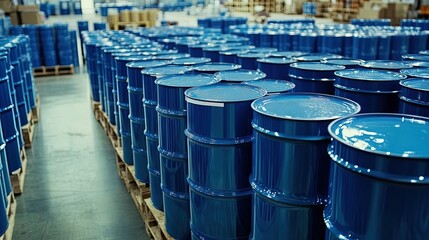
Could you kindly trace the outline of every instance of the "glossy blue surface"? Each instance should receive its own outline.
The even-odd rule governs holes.
[[[231,70],[236,70],[241,68],[241,65],[231,63],[211,62],[209,63],[202,64],[195,66],[194,67],[194,71],[198,73],[202,73],[213,74],[217,72]]]
[[[10,105],[10,106],[0,109],[0,119],[2,124],[3,136],[6,143],[6,151],[8,164],[10,173],[11,173],[21,168],[21,160],[19,142],[18,136],[19,136],[16,126],[15,120],[15,116],[13,111],[14,105]]]
[[[250,238],[256,240],[261,239],[322,239],[321,236],[324,236],[325,230],[322,214],[323,210],[323,206],[304,206],[294,205],[276,202],[257,193],[254,193],[252,200],[252,232]]]
[[[378,41],[378,37],[376,36],[367,36],[362,34],[360,35],[354,35],[352,39],[353,43],[352,47],[353,47],[352,53],[351,57],[366,60],[373,60],[377,59]]]
[[[248,237],[250,230],[250,200],[251,188],[248,180],[251,170],[251,150],[252,130],[250,124],[252,115],[250,105],[251,101],[265,95],[266,91],[260,88],[241,84],[215,84],[211,85],[192,88],[185,92],[187,104],[188,117],[187,128],[185,133],[188,138],[189,175],[188,180],[191,191],[191,230],[211,239],[244,238]]]
[[[317,34],[315,33],[301,33],[299,36],[299,48],[298,50],[303,52],[312,53],[317,52]]]
[[[142,75],[141,71],[144,69],[148,68],[164,66],[170,63],[170,61],[162,60],[148,60],[144,61],[136,61],[130,62],[126,64],[127,69],[128,83],[130,87],[132,87],[142,89],[143,87]]]
[[[219,55],[219,60],[220,62],[229,63],[238,63],[237,56],[237,55],[241,54],[248,53],[248,50],[227,50],[229,51],[220,52]]]
[[[337,76],[335,83],[335,95],[351,99],[359,103],[362,108],[361,113],[372,112],[389,112],[393,113],[397,112],[399,102],[398,99],[398,93],[400,89],[399,81],[405,79],[407,76],[394,72],[390,72],[382,70],[371,70],[363,69],[359,70],[347,69],[349,70],[338,71],[334,74]]]
[[[410,42],[410,36],[405,34],[397,34],[391,36],[391,59],[400,61],[402,59],[402,55],[407,54],[409,50]]]
[[[161,187],[160,159],[158,148],[158,140],[157,135],[155,139],[147,130],[145,131],[147,148],[148,167],[150,186],[151,199],[154,206],[157,210],[163,211],[163,195]],[[156,115],[156,110],[155,113]]]
[[[8,205],[6,193],[4,178],[9,178],[9,174],[8,173],[5,177],[3,174],[3,166],[0,166],[1,167],[0,171],[2,182],[1,180],[0,187],[1,198],[0,201],[0,234],[4,234],[8,228],[9,226],[8,218],[8,214],[6,211],[6,209]],[[0,146],[0,153],[5,153],[4,152],[5,145],[3,144],[1,145]],[[1,154],[3,158],[4,155],[5,154]]]
[[[224,71],[215,73],[214,76],[218,79],[223,82],[242,82],[246,81],[259,80],[265,78],[266,74],[265,73],[258,70],[240,69],[238,70]]]
[[[176,59],[172,61],[172,64],[175,65],[182,65],[191,66],[191,65],[207,63],[211,61],[212,60],[208,58],[198,57],[188,57],[186,58]]]
[[[405,61],[416,61],[429,62],[429,56],[425,55],[417,54],[406,54],[402,56],[402,60]]]
[[[6,148],[5,150],[6,144],[5,146],[6,142],[4,142],[3,137],[0,137],[1,141],[3,141],[3,142],[0,147],[0,157],[1,163],[3,167],[1,170],[2,175],[4,179],[3,182],[4,189],[3,190],[5,191],[6,197],[12,192],[12,187],[10,177],[5,177],[8,176],[9,176],[9,171],[7,159]]]
[[[289,77],[287,73],[289,72],[289,66],[290,64],[295,62],[295,61],[289,58],[277,57],[267,57],[269,58],[265,58],[257,59],[257,69],[267,74],[267,78],[280,79],[289,80]]]
[[[264,89],[267,91],[267,95],[269,95],[289,92],[293,90],[295,86],[296,85],[291,82],[285,81],[286,80],[268,79],[261,79],[263,80],[258,80],[243,82],[243,84],[245,84],[259,87]]]
[[[166,229],[170,236],[176,239],[191,239],[191,233],[189,229],[190,227],[190,207],[189,198],[185,199],[175,197],[174,195],[170,195],[168,191],[164,191],[163,199],[165,219],[165,225]]]
[[[401,87],[399,109],[399,113],[401,113],[429,117],[429,79],[408,79],[400,82]]]
[[[329,232],[326,236],[333,240],[341,235],[348,237],[345,239],[425,239],[429,232],[425,226],[428,216],[422,213],[429,211],[426,201],[429,197],[428,190],[428,181],[429,169],[426,162],[429,157],[429,149],[422,142],[428,141],[429,119],[415,116],[391,114],[363,114],[338,120],[330,124],[329,131],[333,139],[328,151],[332,159],[330,179],[329,200],[324,212],[325,221]],[[375,216],[373,208],[378,208]],[[398,226],[393,232],[392,226]]]
[[[408,76],[408,77],[421,78],[429,78],[429,68],[413,68],[411,69],[402,69],[400,72],[400,73]]]
[[[238,63],[239,64],[245,69],[251,69],[255,70],[259,68],[258,67],[257,59],[262,58],[268,57],[270,55],[266,53],[262,53],[256,52],[258,53],[248,52],[250,53],[238,54],[236,58]]]
[[[360,63],[361,65],[364,61],[363,60],[348,58],[343,58],[341,59],[327,59],[321,60],[321,63],[336,65],[341,65],[346,67],[346,69],[355,69],[360,67]]]
[[[274,52],[270,53],[270,56],[275,57],[279,57],[283,58],[283,57],[287,58],[291,58],[299,56],[304,54],[303,52],[295,51],[280,51],[278,52]]]
[[[382,60],[388,60],[390,59],[391,43],[391,36],[388,35],[378,36],[378,42],[377,55],[377,59]]]
[[[203,48],[203,55],[206,59],[207,58],[211,59],[212,62],[219,62],[219,52],[220,52],[227,49],[223,48],[225,47],[218,46],[220,47],[209,47]]]
[[[318,62],[324,59],[338,59],[343,57],[341,55],[322,53],[308,53],[310,54],[305,54],[295,57],[294,56],[294,60],[301,62]]]
[[[408,69],[412,68],[412,65],[406,62],[399,61],[379,60],[374,60],[372,61],[367,61],[361,64],[362,67],[372,69],[376,69],[392,71],[399,71],[402,69]]]

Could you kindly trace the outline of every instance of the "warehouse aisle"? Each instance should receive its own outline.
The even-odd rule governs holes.
[[[37,78],[36,84],[41,100],[41,119],[37,125],[35,139],[33,147],[27,154],[29,159],[23,195],[17,197],[18,205],[13,239],[54,239],[58,240],[103,239],[147,239],[144,224],[129,195],[117,174],[114,151],[109,141],[101,127],[96,121],[90,107],[86,74],[75,74],[61,77]]]

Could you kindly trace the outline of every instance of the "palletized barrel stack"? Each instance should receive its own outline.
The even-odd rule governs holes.
[[[240,35],[221,34],[219,30],[199,28],[162,28],[88,32],[82,34],[86,48],[92,98],[100,103],[109,124],[118,126],[117,134],[122,138],[122,158],[128,168],[133,165],[135,180],[150,188],[151,207],[164,212],[165,221],[158,221],[171,237],[178,239],[386,239],[402,238],[423,239],[428,234],[424,224],[425,216],[418,213],[425,210],[424,200],[428,198],[427,169],[428,147],[421,143],[428,140],[429,68],[426,46],[421,45],[418,53],[387,51],[405,61],[344,58],[346,50],[353,56],[353,47],[347,48],[329,45],[338,34],[336,25],[330,28],[334,33],[322,33],[324,45],[318,46],[310,36],[304,36],[304,44],[311,43],[311,48],[291,48],[300,45],[301,34],[295,32],[286,36],[288,49],[265,44],[277,38],[276,33],[261,34],[251,26],[240,26],[247,31]],[[378,43],[351,38],[346,41],[371,48]],[[329,30],[327,26],[317,26],[310,22],[300,23],[301,28]],[[324,49],[318,53],[304,52],[315,49]],[[347,25],[338,29],[360,29]],[[403,36],[392,32],[391,38]]]

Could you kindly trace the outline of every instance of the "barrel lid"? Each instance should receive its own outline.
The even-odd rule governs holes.
[[[253,53],[263,53],[267,54],[270,53],[279,51],[275,48],[270,48],[258,47],[256,48],[250,49],[250,52]]]
[[[172,64],[179,65],[192,65],[206,63],[210,62],[211,60],[210,58],[196,57],[185,57],[187,58],[174,59],[172,62]]]
[[[322,63],[338,65],[348,66],[359,65],[363,63],[364,63],[364,61],[359,59],[343,58],[341,59],[327,59],[321,60]]]
[[[347,116],[358,113],[360,110],[359,104],[355,102],[345,98],[330,95],[311,93],[290,93],[286,94],[274,95],[256,100],[252,104],[253,110],[261,114],[276,118],[293,120],[312,121],[316,121],[331,120]]]
[[[210,72],[214,72],[223,71],[240,69],[241,67],[241,65],[229,63],[213,62],[208,62],[210,63],[206,63],[198,65],[194,67],[195,70],[204,72],[205,71]]]
[[[121,56],[115,57],[115,60],[118,61],[137,61],[150,60],[151,58],[150,56],[138,55],[132,55],[128,56]]]
[[[216,84],[197,87],[189,89],[185,92],[185,96],[189,98],[202,101],[215,102],[222,102],[220,103],[229,102],[236,102],[249,101],[265,96],[267,93],[267,91],[259,87],[242,84],[224,83],[220,83]]]
[[[406,55],[402,55],[402,59],[404,60],[419,61],[429,62],[429,57],[428,55],[416,54],[404,54]]]
[[[429,149],[425,143],[429,142],[429,118],[408,115],[396,114],[388,114],[377,113],[373,114],[361,114],[350,117],[337,120],[331,123],[328,128],[330,135],[336,140],[352,148],[368,152],[392,157],[415,158],[429,158]]]
[[[249,53],[238,54],[237,57],[242,58],[255,58],[255,59],[268,57],[270,55],[267,53],[261,53],[247,52]]]
[[[321,71],[336,71],[345,69],[345,67],[340,65],[324,64],[325,63],[315,62],[296,62],[298,63],[293,63],[289,66],[292,68],[300,69],[302,70]]]
[[[408,79],[400,81],[400,85],[405,87],[417,90],[424,91],[429,91],[429,79],[420,78],[417,78],[413,79]]]
[[[164,66],[149,68],[145,68],[147,69],[142,70],[142,74],[147,75],[155,76],[159,76],[175,74],[183,74],[192,70],[192,68],[188,66],[172,65],[166,65],[168,66]]]
[[[419,61],[415,62],[413,62],[410,64],[414,67],[427,68],[429,68],[429,62]]]
[[[412,68],[410,69],[403,69],[399,72],[401,73],[411,77],[424,78],[429,78],[429,69],[427,68]]]
[[[190,54],[185,53],[169,54],[163,54],[159,55],[155,52],[153,57],[154,59],[163,60],[173,60],[177,59],[186,58],[190,57]]]
[[[425,51],[420,51],[419,54],[424,55],[429,55],[429,50],[423,50]]]
[[[324,59],[338,59],[343,57],[340,55],[332,54],[316,53],[312,53],[310,54],[306,54],[295,57],[294,59],[301,62],[312,62],[316,61],[316,62],[320,61]]]
[[[348,69],[346,70],[336,71],[335,74],[338,77],[358,80],[375,81],[397,81],[405,79],[407,77],[404,75],[399,73],[382,70],[366,69]]]
[[[360,65],[367,68],[379,69],[394,70],[396,70],[412,68],[412,65],[405,62],[398,61],[382,60],[375,60],[371,61],[367,61]]]
[[[278,64],[290,64],[296,62],[290,58],[280,57],[265,57],[267,58],[263,58],[257,59],[257,62],[267,63]]]
[[[243,84],[251,85],[260,87],[264,89],[269,93],[278,93],[290,91],[294,88],[295,88],[295,84],[291,82],[283,80],[269,79],[263,79],[259,80],[255,80],[243,82]]]
[[[170,63],[170,61],[160,60],[148,60],[144,61],[135,61],[127,63],[126,66],[129,68],[135,68],[139,69],[157,67],[166,65]]]
[[[222,81],[235,82],[239,82],[257,80],[261,79],[267,76],[266,75],[266,74],[258,70],[240,69],[237,70],[225,71],[218,72],[214,74],[216,78],[217,78]]]
[[[242,50],[231,50],[223,51],[218,54],[222,55],[235,55],[244,54],[249,52],[250,51],[246,50],[240,49]]]
[[[282,51],[278,52],[272,52],[270,55],[274,57],[283,57],[290,58],[302,55],[304,54],[303,52],[295,51]]]
[[[173,74],[175,75],[170,75],[159,78],[155,81],[156,84],[164,86],[175,87],[193,87],[213,84],[218,82],[221,81],[214,76],[215,75],[207,74]]]

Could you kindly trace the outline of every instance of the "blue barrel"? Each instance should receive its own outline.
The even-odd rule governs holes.
[[[292,58],[295,60],[301,62],[320,62],[321,60],[328,59],[339,59],[343,57],[340,55],[333,54],[319,53],[312,53],[310,54],[305,54]]]
[[[425,78],[426,79],[420,78],[410,79],[400,81],[401,89],[400,94],[399,113],[401,113],[429,117],[429,79]]]
[[[223,82],[235,83],[239,83],[249,81],[258,80],[262,79],[266,77],[265,73],[258,70],[240,69],[237,70],[223,71],[222,71],[215,73],[214,76],[218,79]]]
[[[177,49],[179,53],[189,53],[189,45],[195,45],[200,43],[201,42],[197,41],[186,39],[183,39],[176,41],[176,49]]]
[[[250,231],[251,189],[248,179],[252,168],[251,164],[252,152],[252,129],[250,124],[252,113],[250,105],[253,100],[264,96],[267,92],[261,88],[242,84],[215,84],[190,89],[185,92],[187,104],[188,120],[188,125],[185,133],[188,138],[188,148],[189,174],[188,181],[190,189],[191,229],[195,239],[248,239]]]
[[[171,54],[160,54],[153,56],[152,55],[152,59],[157,60],[173,60],[185,58],[189,58],[190,56],[189,54],[185,53],[175,53]],[[157,52],[153,53],[156,54]]]
[[[271,54],[278,51],[276,48],[262,47],[258,47],[256,48],[252,48],[248,50],[252,53],[260,53]]]
[[[429,234],[429,230],[426,225],[427,214],[421,214],[429,209],[426,203],[429,198],[429,170],[427,166],[429,157],[429,148],[424,143],[429,142],[429,118],[398,114],[378,114],[362,114],[337,120],[329,125],[329,132],[333,139],[328,149],[331,160],[329,196],[328,203],[324,211],[324,217],[327,228],[326,240],[343,239],[345,235],[349,239],[408,239],[425,240]]]
[[[57,23],[54,25],[55,33],[55,38],[56,48],[58,56],[58,61],[60,65],[69,65],[73,64],[72,51],[71,41],[70,36],[68,29],[68,24],[63,24]]]
[[[94,31],[101,30],[106,30],[106,25],[107,27],[106,23],[102,22],[95,22],[94,21],[93,26]]]
[[[237,55],[242,54],[248,53],[250,51],[248,50],[244,50],[241,49],[237,50],[230,50],[219,52],[219,60],[220,62],[229,63],[238,63],[237,56]]]
[[[414,62],[422,61],[423,62],[429,62],[429,56],[425,55],[417,54],[404,54],[406,55],[402,55],[402,60],[405,61],[410,61],[411,65]]]
[[[203,48],[203,56],[206,58],[210,58],[212,62],[219,62],[220,55],[218,54],[222,51],[228,50],[223,47],[219,46],[216,47],[207,47]]]
[[[191,56],[192,57],[204,57],[203,48],[208,47],[210,46],[206,44],[196,44],[194,45],[189,45],[188,47],[189,53]]]
[[[334,86],[335,86],[335,95],[347,98],[358,102],[361,106],[363,113],[386,112],[395,113],[398,109],[399,100],[398,99],[398,93],[400,89],[399,81],[405,79],[405,75],[399,73],[382,70],[361,69],[357,70],[350,69],[335,72],[336,78]]]
[[[24,30],[23,26],[10,26],[9,30],[9,34],[13,36],[18,36],[16,35],[24,34]]]
[[[82,35],[81,35],[83,31],[88,31],[89,29],[89,25],[88,21],[79,21],[77,22],[79,35],[80,39],[82,39]]]
[[[72,2],[73,4],[73,10],[74,14],[78,15],[82,15],[82,11],[81,0],[76,0]]]
[[[27,113],[29,112],[26,100],[26,94],[27,90],[24,86],[25,82],[25,77],[23,71],[22,73],[23,68],[22,63],[20,57],[20,52],[18,44],[12,43],[14,44],[9,44],[5,45],[10,48],[10,62],[12,66],[12,75],[13,85],[12,89],[14,89],[16,96],[16,102],[18,109],[20,122],[16,122],[16,128],[19,129],[24,125],[28,124],[28,120]]]
[[[90,42],[85,42],[85,49],[87,65],[87,70],[90,82],[91,90],[91,94],[94,101],[98,102],[100,101],[99,88],[100,90],[99,85],[97,71],[97,57],[96,46],[99,42],[92,41]]]
[[[341,59],[326,59],[321,61],[321,63],[335,65],[341,65],[346,67],[346,69],[356,69],[361,67],[360,65],[364,63],[364,61],[363,60],[348,58],[343,58]]]
[[[257,59],[257,69],[258,69],[266,74],[268,78],[279,79],[289,80],[289,75],[288,77],[289,70],[289,66],[290,64],[295,62],[295,61],[289,58],[279,57],[266,57],[268,58],[263,58]]]
[[[76,30],[70,30],[69,32],[70,38],[70,42],[72,53],[72,64],[76,67],[80,66],[79,65],[78,44],[77,46],[77,35]]]
[[[346,33],[344,36],[344,56],[350,58],[354,57],[353,56],[354,46],[354,37],[352,33]]]
[[[253,115],[252,125],[254,129],[253,153],[253,169],[250,181],[254,190],[252,216],[252,239],[321,239],[325,231],[323,219],[323,207],[327,203],[330,165],[329,156],[325,151],[331,139],[326,128],[332,120],[358,113],[360,109],[358,104],[350,100],[329,95],[305,93],[292,93],[271,96],[257,100],[252,103]],[[287,149],[294,149],[294,151],[287,151]]]
[[[358,35],[353,37],[353,53],[352,57],[354,58],[366,60],[373,60],[377,59],[378,41],[378,37],[376,36],[375,36]]]
[[[410,36],[408,52],[410,53],[414,53],[415,54],[427,49],[428,35],[428,33],[426,32],[419,32],[417,33],[411,34]]]
[[[413,67],[412,65],[406,62],[400,61],[378,60],[375,60],[371,61],[367,61],[361,64],[362,67],[370,69],[375,69],[382,70],[393,71],[398,72],[403,69],[409,69]]]
[[[241,84],[245,84],[259,87],[264,89],[267,91],[267,95],[271,95],[290,92],[295,88],[295,84],[291,82],[283,80],[277,79],[263,79],[261,80],[246,81]]]
[[[193,57],[188,57],[184,58],[181,58],[172,60],[172,64],[175,65],[193,66],[192,65],[207,63],[211,61],[209,58]]]
[[[377,59],[382,60],[388,60],[390,59],[391,47],[391,38],[393,38],[389,35],[380,35],[382,36],[378,36],[377,58]]]
[[[323,34],[317,39],[319,40],[320,38],[320,44],[318,41],[318,46],[320,46],[320,52],[323,53],[329,53],[343,55],[344,53],[344,40],[345,38],[343,34],[325,33],[327,34]]]
[[[256,53],[248,52],[250,53],[238,54],[237,57],[237,61],[243,68],[247,69],[251,69],[255,70],[258,69],[258,64],[257,59],[261,58],[265,58],[269,56],[269,54],[265,53]]]
[[[411,36],[401,33],[399,33],[391,36],[391,59],[400,61],[402,59],[402,55],[409,53],[410,37]],[[365,60],[367,59],[362,58]]]
[[[40,25],[38,27],[40,39],[42,53],[43,61],[43,65],[46,66],[53,66],[57,65],[57,57],[55,48],[54,31],[52,26],[46,25]]]
[[[131,144],[135,169],[135,177],[140,181],[144,183],[149,183],[149,176],[147,168],[147,152],[145,136],[144,137],[145,125],[144,110],[142,102],[143,100],[143,77],[141,73],[142,69],[167,65],[170,62],[159,60],[148,60],[146,61],[136,61],[127,63],[128,88],[129,108],[130,113],[129,117],[131,126]]]
[[[143,102],[145,122],[145,129],[144,134],[146,138],[148,168],[150,184],[151,199],[154,207],[161,211],[163,210],[163,195],[161,189],[160,157],[158,150],[159,141],[158,137],[158,120],[156,108],[158,102],[157,87],[155,82],[158,77],[176,74],[183,74],[192,71],[192,68],[187,66],[168,65],[160,67],[144,69],[142,72],[143,76]]]
[[[298,51],[280,51],[278,52],[274,52],[270,53],[271,58],[272,57],[287,58],[292,58],[305,54],[305,53]]]
[[[24,33],[29,36],[29,46],[28,46],[30,51],[32,66],[35,67],[40,67],[41,65],[41,59],[39,39],[38,33],[36,25],[27,25],[24,29]]]
[[[121,138],[122,147],[123,151],[123,159],[125,163],[129,165],[133,165],[133,153],[131,139],[131,125],[129,117],[130,111],[129,105],[128,90],[128,70],[126,66],[128,62],[145,60],[148,58],[145,56],[132,56],[117,57],[115,58],[116,64],[116,84],[117,96],[118,102],[117,102],[119,117],[118,131]]]
[[[5,178],[9,178],[9,175],[4,175],[3,172],[3,162],[0,166],[1,175],[0,180],[1,178],[0,187],[0,193],[2,193],[2,198],[0,202],[0,234],[2,235],[5,233],[9,226],[8,218],[8,214],[6,211],[8,204],[9,204],[7,200],[7,194],[5,182]],[[3,139],[0,139],[0,142],[3,142],[0,146],[0,153],[4,152],[5,146],[6,144],[3,141]]]
[[[312,32],[308,33],[309,32],[305,32],[300,34],[299,41],[300,42],[298,50],[303,52],[312,53],[317,52],[317,38],[318,38],[317,34]]]
[[[413,67],[420,68],[429,68],[429,62],[415,61],[417,62],[413,62],[411,63]]]
[[[241,68],[241,65],[231,63],[211,62],[210,63],[200,64],[193,67],[195,69],[193,69],[196,73],[200,73],[213,74],[217,72],[224,71],[232,70],[236,70]]]
[[[60,14],[61,15],[70,15],[70,5],[68,0],[63,0],[59,2]]]
[[[291,63],[289,70],[289,75],[290,81],[296,85],[294,89],[295,92],[309,92],[331,94],[333,95],[335,91],[334,86],[335,77],[334,72],[336,71],[345,69],[345,66],[337,65],[325,64],[318,62],[299,62],[297,63]]]
[[[188,175],[187,139],[184,133],[187,125],[187,118],[185,97],[184,92],[191,87],[213,84],[219,81],[213,75],[201,74],[181,74],[179,75],[171,75],[159,78],[155,82],[158,86],[158,104],[156,109],[158,113],[159,131],[159,149],[161,165],[161,186],[163,193],[163,198],[165,217],[165,225],[168,232],[174,239],[190,239],[190,233],[189,224],[190,220],[189,199],[189,189],[186,179]],[[180,222],[176,221],[180,218]]]
[[[400,73],[406,75],[410,78],[429,78],[429,69],[427,68],[413,68],[411,69],[404,69],[400,71]]]

